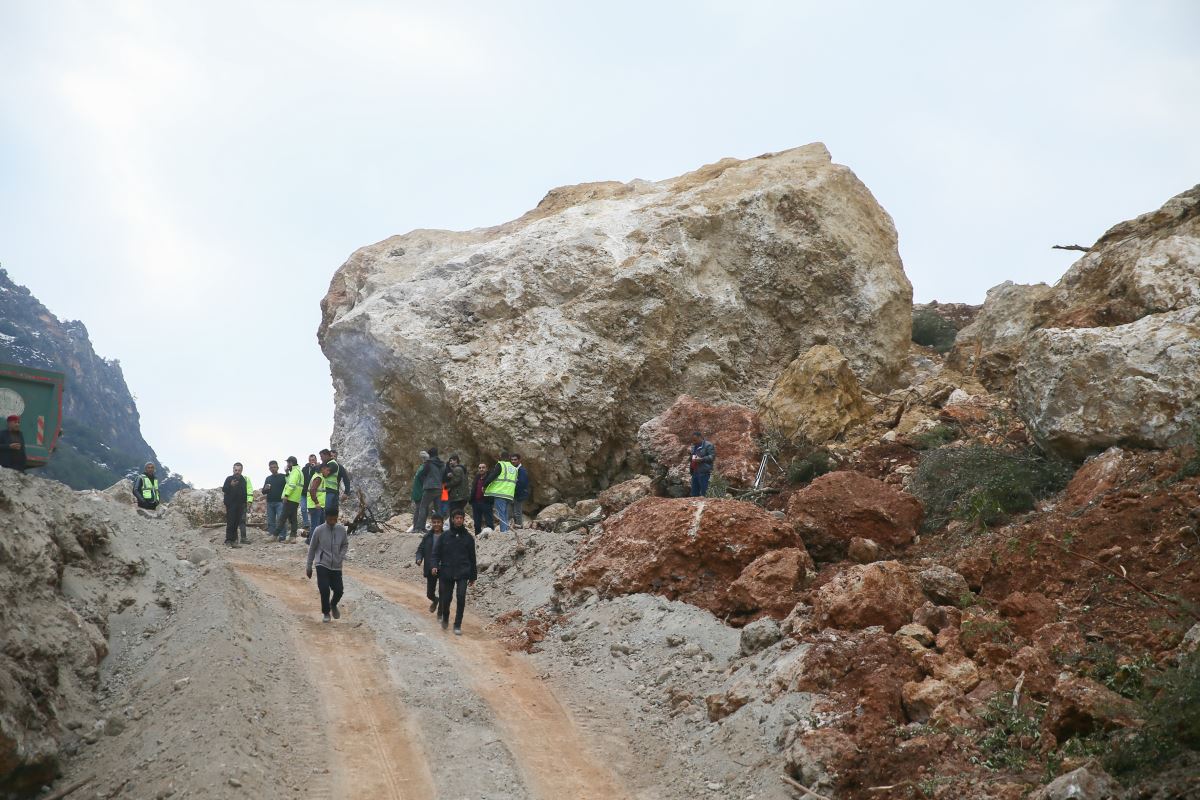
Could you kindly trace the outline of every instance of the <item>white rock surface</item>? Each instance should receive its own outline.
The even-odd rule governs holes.
[[[419,451],[436,443],[441,451],[493,456],[501,447],[519,447],[534,478],[535,504],[586,497],[643,467],[635,439],[636,429],[682,393],[746,403],[790,361],[816,343],[833,344],[847,357],[859,381],[873,390],[888,389],[903,366],[910,334],[911,287],[902,269],[892,220],[848,168],[832,163],[824,145],[816,144],[744,161],[729,159],[663,182],[596,183],[556,189],[524,217],[498,227],[462,232],[419,230],[360,249],[337,271],[325,300],[319,338],[331,365],[336,395],[334,438],[357,483],[389,505],[402,504]]]

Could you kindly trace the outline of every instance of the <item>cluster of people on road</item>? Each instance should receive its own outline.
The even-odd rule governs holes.
[[[489,468],[485,463],[477,464],[474,476],[470,476],[459,455],[453,454],[443,463],[435,446],[420,452],[421,462],[413,477],[411,496],[414,506],[413,533],[428,530],[432,512],[436,511],[443,520],[448,520],[455,511],[464,511],[467,503],[471,504],[475,533],[482,532],[486,527],[507,533],[512,526],[523,527],[523,505],[532,495],[532,485],[529,473],[518,453],[501,452],[495,464]]]

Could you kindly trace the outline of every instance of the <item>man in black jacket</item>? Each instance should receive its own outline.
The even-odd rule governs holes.
[[[443,631],[448,627],[451,593],[456,599],[455,618],[453,631],[455,635],[461,635],[461,628],[465,607],[467,586],[475,584],[477,577],[476,548],[475,540],[465,528],[463,510],[457,510],[451,514],[450,529],[437,538],[433,547],[433,573],[439,577],[439,615]]]
[[[428,611],[433,612],[438,609],[437,587],[438,579],[434,570],[433,553],[437,540],[441,537],[443,529],[443,519],[440,514],[434,513],[431,518],[432,529],[425,533],[420,542],[415,554],[415,564],[423,567],[423,574],[427,582],[427,598],[432,602]]]
[[[223,498],[226,511],[226,534],[225,545],[236,548],[241,546],[238,543],[238,527],[244,517],[247,501],[247,488],[246,479],[242,473],[243,465],[239,462],[233,465],[233,474],[227,477],[223,484]]]
[[[5,430],[0,432],[0,467],[8,468],[24,472],[27,466],[27,458],[23,436],[20,427],[20,416],[10,414],[7,418],[7,426]]]

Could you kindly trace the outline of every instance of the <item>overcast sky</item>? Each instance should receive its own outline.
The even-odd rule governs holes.
[[[462,229],[501,223],[531,208],[553,186],[596,180],[670,177],[727,156],[748,157],[820,140],[858,174],[896,221],[904,263],[918,299],[979,302],[992,284],[1056,280],[1073,258],[1049,245],[1091,242],[1111,224],[1152,209],[1200,179],[1200,2],[794,2],[414,3],[386,2],[78,2],[0,0],[0,262],[60,317],[84,320],[100,355],[120,359],[142,415],[143,432],[165,463],[200,485],[217,485],[236,459],[261,478],[268,459],[305,455],[326,442],[333,424],[329,369],[316,343],[319,305],[334,271],[356,247],[419,227]]]

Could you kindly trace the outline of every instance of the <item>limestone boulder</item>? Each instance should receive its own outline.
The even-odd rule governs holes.
[[[1043,723],[1047,730],[1055,735],[1060,741],[1075,735],[1086,735],[1098,730],[1106,730],[1133,725],[1136,719],[1137,709],[1133,702],[1089,678],[1066,675],[1059,677],[1053,688],[1052,699]]]
[[[535,480],[534,505],[593,496],[621,476],[645,471],[636,430],[682,394],[748,405],[795,355],[823,341],[838,348],[862,383],[876,392],[890,390],[904,364],[911,328],[911,285],[903,273],[893,221],[848,168],[833,163],[824,145],[817,144],[746,160],[728,159],[664,181],[601,182],[554,189],[537,207],[513,222],[464,232],[418,230],[359,249],[336,271],[324,300],[318,338],[330,365],[335,393],[334,439],[357,484],[382,506],[404,506],[414,455],[434,443],[443,450],[492,456],[503,447],[518,446]]]
[[[1045,322],[1044,303],[1053,295],[1053,288],[1046,284],[1026,285],[1006,281],[988,290],[984,305],[970,325],[959,331],[953,348],[947,357],[947,363],[953,368],[976,375],[990,388],[1002,388],[1008,385],[1021,354],[1025,339]]]
[[[805,577],[813,568],[812,560],[803,547],[788,547],[763,553],[746,567],[728,589],[729,603],[739,614],[763,613],[782,620],[795,607],[804,584]]]
[[[666,494],[677,497],[687,495],[690,490],[689,456],[693,432],[699,430],[715,447],[714,474],[718,474],[732,486],[747,487],[753,483],[761,457],[762,427],[757,413],[749,407],[731,403],[708,403],[684,394],[665,411],[642,425],[638,432],[638,441],[645,459]]]
[[[598,499],[600,505],[606,515],[614,514],[643,498],[653,496],[654,492],[653,479],[645,475],[641,475],[610,487],[599,494]]]
[[[126,478],[115,483],[103,491],[102,494],[113,499],[122,504],[132,506],[136,505],[136,499],[133,493],[133,484],[132,480]]]
[[[886,561],[863,565],[856,565],[845,569],[815,592],[813,604],[814,618],[820,625],[848,630],[857,630],[876,625],[882,626],[888,633],[894,633],[913,618],[913,612],[925,602],[925,598],[917,584],[901,564],[895,561]]]
[[[1130,448],[1163,448],[1184,442],[1200,419],[1200,304],[1183,310],[1147,316],[1134,322],[1114,327],[1040,330],[1029,336],[1013,385],[1018,412],[1037,441],[1044,447],[1067,458],[1079,460],[1114,446]]]
[[[770,550],[803,547],[793,527],[755,504],[719,498],[645,498],[605,521],[602,533],[587,544],[578,559],[559,576],[555,588],[570,595],[589,590],[606,597],[645,592],[697,605],[719,616],[738,613],[727,589],[751,563]]]
[[[790,440],[821,444],[838,437],[854,426],[869,419],[873,411],[864,400],[856,377],[848,361],[836,347],[827,344],[815,346],[789,364],[775,381],[759,406],[760,415],[766,427]]]
[[[176,493],[167,506],[183,514],[189,523],[195,527],[201,527],[225,522],[225,510],[222,491],[218,489],[182,489]]]
[[[811,554],[820,561],[845,558],[849,545],[856,538],[869,539],[881,547],[891,550],[902,548],[913,540],[923,517],[923,508],[919,500],[891,485],[854,471],[837,471],[820,476],[790,498],[787,511]]]

